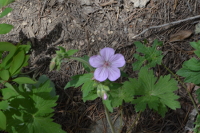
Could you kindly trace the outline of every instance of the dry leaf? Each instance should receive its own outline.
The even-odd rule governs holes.
[[[168,42],[172,42],[181,41],[191,36],[192,32],[193,31],[187,30],[181,30],[183,31],[179,31],[179,32],[174,34],[170,36],[170,41]]]

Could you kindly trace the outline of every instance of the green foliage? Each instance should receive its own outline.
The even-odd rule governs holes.
[[[200,60],[199,60],[195,58],[191,58],[190,60],[184,62],[181,69],[178,72],[177,70],[177,74],[183,77],[185,77],[184,82],[191,82],[195,84],[200,84]],[[196,42],[192,42],[190,43],[192,47],[194,47],[196,49],[194,53],[199,57],[200,57],[200,41]]]
[[[92,94],[92,91],[96,88],[94,87],[95,81],[91,78],[93,78],[93,73],[87,73],[89,74],[84,74],[73,76],[71,81],[69,81],[65,87],[65,89],[70,87],[74,87],[76,88],[82,85],[81,89],[83,93],[83,98],[84,102],[87,100],[95,100],[93,99],[97,97],[97,95],[93,92]]]
[[[193,52],[199,57],[200,57],[200,40],[196,42],[190,42],[190,45],[195,49],[197,49]]]
[[[155,40],[152,46],[153,47],[148,47],[144,45],[144,44],[138,41],[134,43],[136,45],[137,49],[135,50],[143,55],[142,57],[140,54],[134,54],[134,56],[137,60],[136,62],[132,64],[133,66],[133,70],[136,71],[134,70],[139,70],[142,66],[143,65],[145,64],[147,68],[155,67],[157,63],[158,64],[160,65],[163,57],[162,52],[162,51],[157,50],[158,45],[159,46],[162,46],[162,42],[161,42],[157,40]]]
[[[196,124],[194,129],[194,133],[200,133],[200,115],[198,113],[196,120],[195,124]]]
[[[59,48],[59,51],[56,51],[56,56],[52,59],[49,67],[50,71],[55,70],[53,69],[60,70],[61,65],[62,63],[62,61],[64,58],[71,59],[69,58],[77,52],[79,51],[77,50],[72,49],[67,51],[62,47],[61,46],[57,47]]]
[[[31,79],[27,77],[20,77],[14,78],[19,75],[23,67],[28,65],[28,63],[29,55],[26,55],[26,53],[30,48],[32,46],[28,45],[18,45],[16,46],[10,43],[6,42],[0,42],[0,52],[7,54],[4,58],[1,58],[0,71],[0,80],[4,81],[5,82],[13,80],[14,81],[18,83],[33,83],[35,82]],[[6,52],[7,50],[8,54]]]
[[[0,0],[0,8],[4,7],[5,6],[6,6],[14,1],[15,0]]]
[[[1,24],[0,25],[0,34],[6,34],[10,32],[13,28],[13,26],[9,24],[3,24],[5,23]]]
[[[177,71],[177,74],[183,77],[185,77],[184,82],[191,82],[195,84],[200,84],[200,61],[194,58],[193,58],[189,60],[184,62],[181,69]]]
[[[4,113],[0,110],[0,119],[1,117],[0,122],[0,129],[1,129],[5,130],[6,128],[6,117]]]
[[[6,129],[4,128],[5,126],[5,120],[0,119],[0,127],[10,133],[26,133],[28,132],[33,133],[37,132],[52,133],[58,132],[59,133],[65,133],[62,129],[61,131],[60,125],[54,123],[52,118],[54,110],[51,108],[56,106],[56,102],[58,98],[59,97],[55,95],[51,95],[51,92],[56,90],[55,89],[53,85],[52,87],[52,82],[46,77],[41,77],[43,78],[39,78],[39,80],[36,84],[30,85],[22,84],[18,86],[14,86],[17,92],[15,92],[11,89],[6,88],[2,89],[3,101],[0,102],[8,101],[9,102],[9,106],[8,106],[2,110],[2,112],[6,117]],[[2,115],[1,112],[0,115]]]
[[[9,8],[4,9],[0,15],[0,19],[1,18],[5,16],[13,10],[14,9],[7,7]]]
[[[148,71],[146,68],[142,68],[139,73],[138,79],[129,79],[129,82],[125,82],[123,88],[127,88],[134,91],[135,99],[131,102],[136,105],[135,106],[136,111],[143,111],[147,108],[147,104],[149,108],[154,110],[164,117],[168,107],[175,110],[176,108],[180,108],[180,105],[178,101],[176,101],[178,98],[178,96],[173,93],[174,91],[178,89],[177,84],[177,82],[173,79],[170,78],[170,75],[165,76],[158,79],[155,76],[154,78],[153,72],[152,70]]]
[[[0,34],[6,34],[12,30],[13,28],[13,26],[8,24],[3,23],[5,24],[0,24]],[[14,1],[15,0],[0,0],[0,9]],[[12,11],[12,8],[5,8],[0,15],[0,19],[1,18],[5,16],[10,12]]]

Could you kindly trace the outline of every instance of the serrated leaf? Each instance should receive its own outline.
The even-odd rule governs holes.
[[[147,104],[149,108],[154,110],[156,111],[163,116],[165,116],[162,114],[166,113],[167,107],[171,108],[172,109],[180,108],[180,103],[177,101],[178,97],[178,96],[174,94],[174,91],[178,89],[177,84],[177,83],[174,79],[170,78],[170,75],[162,77],[161,76],[158,80],[153,74],[153,72],[151,69],[150,71],[146,68],[142,68],[139,73],[138,80],[135,79],[134,81],[132,78],[129,84],[132,84],[136,96],[132,103],[135,104],[136,111],[143,111],[147,108]]]
[[[30,78],[28,77],[18,77],[12,80],[13,81],[19,84],[32,84],[37,83]]]
[[[135,44],[137,48],[136,51],[141,53],[144,55],[142,56],[138,55],[140,54],[134,54],[134,56],[137,60],[136,62],[132,64],[134,72],[135,70],[139,70],[141,67],[141,66],[145,64],[147,68],[155,67],[157,63],[158,64],[160,65],[163,57],[162,52],[162,51],[157,50],[157,47],[162,45],[162,42],[161,42],[157,40],[155,40],[152,46],[153,47],[148,47],[143,44],[142,43],[137,41],[137,42],[133,43]]]
[[[11,88],[5,88],[1,89],[1,90],[3,97],[4,100],[8,99],[12,97],[14,97],[20,94],[18,94],[18,93]]]
[[[198,84],[200,84],[200,61],[194,58],[193,58],[189,60],[184,62],[181,69],[177,71],[177,74],[183,77],[185,77],[184,82]]]
[[[190,42],[190,45],[194,48],[195,48],[194,54],[195,53],[199,58],[200,56],[200,41],[196,41],[198,42]]]
[[[80,86],[84,83],[90,81],[93,77],[93,73],[89,73],[85,74],[73,76],[71,81],[67,83],[67,86],[66,84],[65,89],[71,87],[75,87],[76,88]]]
[[[93,86],[94,82],[95,81],[91,79],[89,80],[83,84],[83,86],[81,88],[83,95],[83,97],[86,97],[89,93],[90,92],[95,89]]]
[[[27,90],[24,88],[18,90],[21,90],[20,94],[22,95],[12,99],[11,102],[10,106],[12,106],[12,108],[8,110],[5,111],[6,116],[8,116],[8,122],[6,131],[10,133],[17,133],[15,132],[22,133],[29,133],[27,132],[34,133],[36,132],[41,133],[39,132],[46,133],[66,133],[60,128],[62,127],[58,124],[53,122],[52,115],[53,117],[53,111],[55,110],[51,109],[56,106],[56,102],[58,98],[58,96],[53,96],[49,93],[53,90],[50,80],[43,77],[38,79],[41,80],[37,84],[29,86],[32,88],[28,89],[31,91],[25,91]],[[23,88],[23,85],[19,86]]]
[[[50,94],[50,93],[52,90],[52,88],[50,86],[50,81],[46,81],[42,86],[36,89],[33,89],[33,94],[32,98],[35,102],[35,106],[38,110],[37,114],[36,112],[35,115],[36,116],[42,116],[49,113],[53,112],[53,109],[50,109],[55,106],[56,106],[56,102],[58,97],[56,96],[52,97]]]
[[[13,26],[9,24],[0,24],[0,34],[6,34],[10,32],[13,28]]]
[[[92,93],[90,92],[88,95],[82,98],[84,102],[88,101],[89,100],[94,100],[99,97],[98,96],[96,93],[97,92]]]
[[[13,10],[14,9],[7,7],[9,8],[4,9],[2,13],[0,14],[0,18],[4,17],[5,16]]]
[[[0,122],[0,129],[5,130],[6,128],[6,117],[4,113],[0,110],[0,119],[1,117]]]
[[[108,93],[112,96],[112,99],[111,104],[112,102],[112,107],[120,107],[118,106],[122,105],[123,101],[127,102],[127,103],[132,101],[133,99],[134,94],[134,90],[135,89],[130,89],[129,83],[125,82],[123,88],[121,88],[121,87],[114,90],[115,89],[111,89],[113,90]],[[132,84],[131,87],[132,88]]]
[[[6,81],[10,78],[10,74],[8,70],[1,70],[0,73],[0,78]]]

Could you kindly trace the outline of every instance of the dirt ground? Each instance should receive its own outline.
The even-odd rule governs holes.
[[[54,56],[58,46],[62,46],[68,49],[78,49],[79,51],[76,56],[80,56],[97,54],[100,49],[106,47],[111,47],[125,56],[127,62],[125,72],[134,78],[137,74],[132,72],[131,64],[135,61],[133,55],[135,51],[134,41],[141,41],[145,39],[150,43],[155,39],[159,39],[164,45],[160,48],[165,56],[164,57],[163,63],[174,72],[180,69],[183,62],[194,56],[193,49],[188,43],[200,39],[199,34],[195,34],[195,25],[200,22],[200,17],[189,19],[188,18],[200,15],[200,0],[150,0],[143,6],[137,7],[135,0],[117,0],[113,2],[112,0],[44,0],[17,0],[8,6],[14,9],[7,17],[0,19],[0,23],[8,23],[14,25],[14,29],[9,34],[1,35],[0,41],[8,41],[14,43],[20,42],[25,43],[29,40],[32,44],[30,64],[26,69],[31,70],[36,69],[31,76],[37,77],[43,74],[48,75],[53,82],[55,83],[59,97],[58,104],[55,109],[54,121],[62,125],[62,128],[69,133],[84,133],[89,132],[89,126],[96,121],[105,117],[103,107],[100,99],[84,103],[81,99],[82,94],[79,88],[72,88],[65,90],[63,88],[73,75],[85,73],[80,63],[73,61],[63,64],[61,70],[49,72],[48,67],[50,60]],[[185,128],[189,118],[189,113],[192,111],[193,107],[185,91],[181,87],[177,93],[180,97],[179,101],[181,102],[182,108],[175,111],[169,110],[164,119],[150,110],[143,112],[137,126],[129,132],[140,133],[181,133],[186,132]],[[122,133],[126,133],[133,121],[135,114],[134,105],[124,104],[122,109],[124,113],[123,119],[125,123],[123,127]],[[159,65],[155,70],[157,76],[168,74],[166,70]],[[174,33],[179,33],[181,30],[185,35],[187,31],[192,34],[188,37],[178,36]],[[115,109],[113,116],[119,116],[120,109]],[[177,40],[173,41],[171,37],[175,34]],[[139,35],[144,29],[149,29],[144,33]],[[191,89],[191,94],[195,91]],[[158,26],[154,28],[150,27]]]

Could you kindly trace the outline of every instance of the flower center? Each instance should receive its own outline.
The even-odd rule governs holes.
[[[106,61],[105,62],[103,66],[103,67],[107,67],[106,68],[110,66],[110,63]]]

